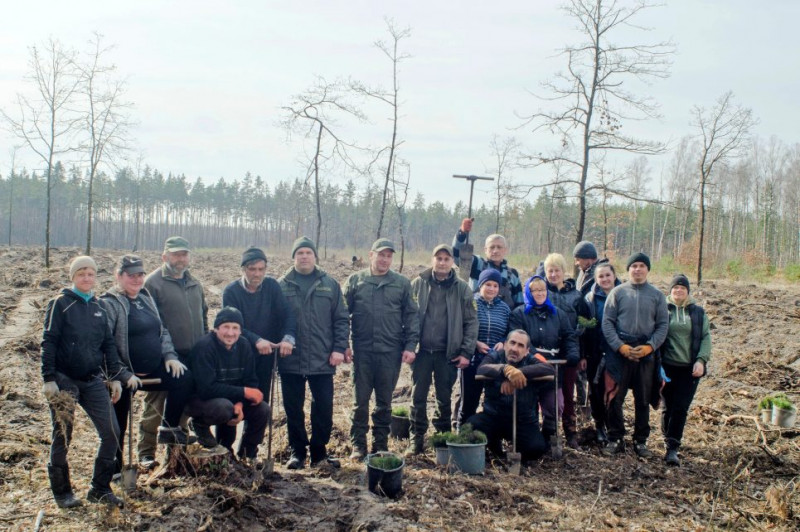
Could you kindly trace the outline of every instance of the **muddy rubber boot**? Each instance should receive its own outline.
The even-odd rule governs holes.
[[[74,496],[70,482],[68,466],[55,466],[48,463],[48,475],[55,502],[59,508],[71,508],[79,506],[83,503]]]
[[[91,487],[87,495],[87,501],[94,503],[100,503],[120,508],[124,508],[124,502],[115,495],[111,489],[110,485],[111,479],[114,473],[115,463],[114,459],[108,460],[98,459],[95,460],[93,477],[91,483]]]

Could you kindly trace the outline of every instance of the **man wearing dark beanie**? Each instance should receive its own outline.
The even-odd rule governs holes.
[[[666,299],[660,291],[647,282],[650,266],[650,259],[645,253],[634,253],[627,261],[629,280],[613,289],[608,295],[604,309],[602,331],[612,352],[606,354],[606,402],[608,409],[608,443],[603,450],[604,455],[612,455],[623,452],[625,430],[623,412],[623,405],[628,389],[633,389],[635,409],[635,420],[633,437],[635,453],[644,459],[653,455],[645,446],[650,433],[649,416],[649,405],[658,406],[661,380],[660,373],[660,354],[658,350],[666,338],[669,322]]]
[[[314,242],[304,235],[295,241],[292,248],[293,267],[286,271],[278,282],[297,320],[297,345],[292,355],[279,360],[284,407],[286,414],[291,456],[286,465],[287,469],[303,469],[309,450],[311,467],[326,464],[336,469],[340,466],[339,460],[328,455],[327,449],[333,425],[334,377],[337,366],[344,362],[350,333],[348,312],[339,283],[316,265],[317,254]],[[310,441],[306,430],[304,406],[306,395],[306,382],[312,397],[310,414],[311,428]]]
[[[224,426],[232,429],[235,437],[235,426],[242,421],[246,421],[239,448],[236,452],[240,459],[256,459],[258,446],[263,440],[269,412],[269,408],[260,389],[255,369],[256,355],[248,340],[242,337],[243,316],[237,308],[223,307],[216,316],[213,330],[199,340],[192,349],[190,359],[192,370],[198,372],[195,378],[197,395],[187,403],[187,412],[192,418],[192,424],[201,445],[210,448],[217,446],[217,441],[211,433],[210,426],[217,425],[221,444],[233,452],[233,439],[223,441],[218,428]]]
[[[581,241],[575,247],[573,251],[574,264],[578,267],[579,271],[576,281],[576,289],[580,291],[584,297],[588,294],[594,284],[594,273],[597,266],[602,263],[608,263],[608,258],[599,259],[597,250],[594,244],[589,241]]]
[[[261,355],[255,358],[255,370],[258,380],[258,387],[265,397],[269,397],[274,360],[273,351],[278,350],[281,357],[290,355],[295,344],[296,328],[295,317],[276,279],[267,275],[267,258],[262,249],[255,247],[250,247],[243,252],[241,262],[242,277],[228,284],[223,291],[222,297],[223,307],[234,307],[240,311],[243,319],[242,326],[242,336],[249,340],[254,350]],[[224,425],[218,428],[218,435],[221,444],[228,446],[235,440],[235,431]]]

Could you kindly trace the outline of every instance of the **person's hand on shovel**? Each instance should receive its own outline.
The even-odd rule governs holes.
[[[527,380],[524,374],[518,369],[511,365],[507,364],[503,370],[504,375],[515,389],[520,389],[524,388],[527,384]]]
[[[293,344],[286,340],[282,340],[277,346],[279,349],[279,353],[281,357],[285,357],[291,355],[294,348]]]
[[[234,416],[226,424],[230,426],[235,426],[242,421],[244,417],[243,410],[243,405],[240,401],[234,404],[233,412]]]
[[[503,381],[501,384],[501,394],[506,395],[512,395],[514,392],[514,386],[508,381]]]
[[[451,360],[451,363],[456,366],[455,367],[459,369],[463,369],[468,367],[470,363],[469,359],[463,356],[459,356]]]
[[[460,227],[460,231],[463,233],[468,233],[471,231],[473,224],[474,219],[472,218],[464,218],[461,223]]]

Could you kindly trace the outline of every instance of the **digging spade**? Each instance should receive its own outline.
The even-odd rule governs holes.
[[[560,459],[563,455],[563,443],[560,436],[558,427],[560,422],[558,411],[558,366],[567,362],[563,359],[552,359],[547,361],[547,363],[553,365],[554,371],[554,405],[555,431],[551,438],[550,445],[551,453],[551,457],[555,459]]]
[[[264,462],[262,473],[265,476],[272,474],[274,470],[275,463],[272,446],[273,434],[274,405],[275,387],[275,379],[278,368],[278,362],[277,358],[279,353],[278,348],[274,348],[272,353],[273,359],[273,366],[270,377],[269,415],[268,422],[268,446],[267,453],[268,457]]]
[[[512,413],[513,417],[512,424],[512,453],[507,453],[507,457],[509,464],[509,472],[513,475],[519,475],[521,472],[521,455],[517,450],[517,390],[515,388],[513,394],[513,402]]]
[[[459,274],[465,281],[469,282],[471,270],[472,261],[474,254],[474,246],[469,243],[469,234],[467,233],[465,241],[459,250],[459,257],[460,267]],[[454,175],[451,177],[465,179],[470,182],[470,195],[468,207],[468,218],[472,218],[472,205],[475,180],[486,180],[493,181],[494,177],[483,177],[472,175]]]
[[[137,479],[138,467],[133,461],[133,400],[134,392],[129,390],[130,397],[128,419],[128,459],[122,470],[121,475],[122,486],[124,491],[129,492],[135,491],[137,484]],[[141,379],[142,386],[160,384],[161,378],[155,378],[153,379]]]

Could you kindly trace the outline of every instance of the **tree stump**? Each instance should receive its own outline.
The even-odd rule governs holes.
[[[189,476],[195,477],[200,476],[212,476],[224,479],[227,475],[229,467],[234,460],[228,449],[220,445],[208,450],[197,443],[188,446],[172,445],[168,446],[166,463],[162,466],[151,476],[150,480]]]

